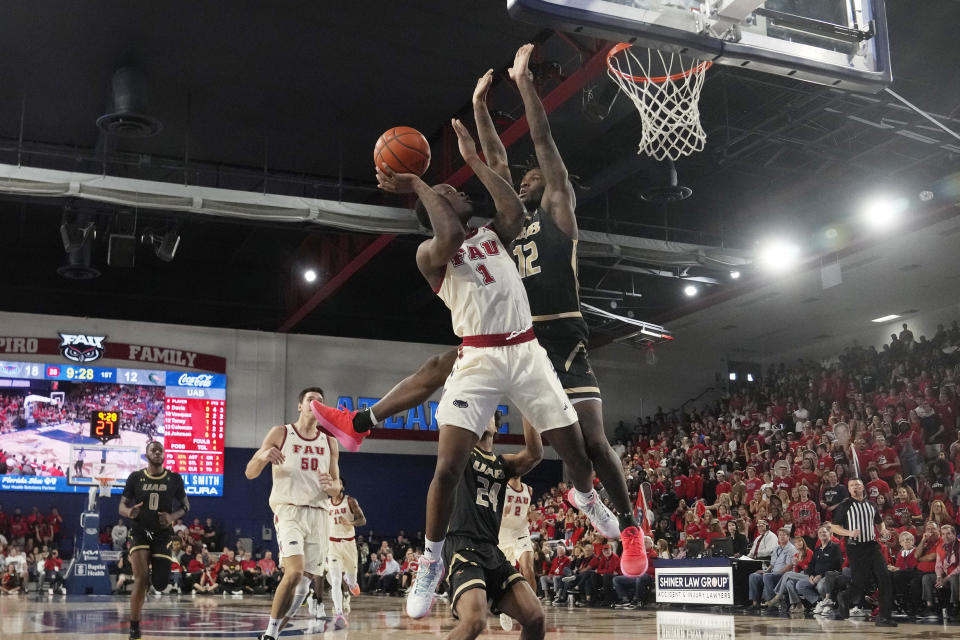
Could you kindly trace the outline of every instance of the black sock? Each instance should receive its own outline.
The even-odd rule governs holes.
[[[130,623],[130,627],[131,631],[134,631],[139,632],[140,630],[140,621],[136,620],[138,621],[131,620]]]
[[[353,425],[355,432],[362,433],[369,431],[374,425],[374,424],[370,416],[370,408],[364,408],[366,409],[359,410],[353,418]]]
[[[631,513],[626,514],[622,514],[618,516],[620,530],[622,531],[627,528],[632,527],[639,527],[638,523],[635,516]]]

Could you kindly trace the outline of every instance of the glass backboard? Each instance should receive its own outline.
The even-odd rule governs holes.
[[[567,33],[582,33],[656,49],[682,53],[721,64],[746,68],[855,91],[877,92],[892,83],[886,17],[882,0],[508,0],[508,11],[517,19],[551,26]]]

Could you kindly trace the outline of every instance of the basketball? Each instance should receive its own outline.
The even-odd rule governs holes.
[[[384,163],[396,173],[412,173],[420,176],[424,174],[430,163],[431,153],[429,144],[424,136],[414,128],[402,126],[392,128],[383,133],[377,141],[374,150],[375,167],[382,168]]]

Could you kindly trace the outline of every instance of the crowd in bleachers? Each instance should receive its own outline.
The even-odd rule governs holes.
[[[891,534],[882,544],[897,591],[896,603],[901,613],[934,616],[944,604],[951,620],[958,616],[960,546],[955,537],[960,513],[960,437],[960,400],[956,384],[960,376],[960,328],[955,321],[949,329],[939,326],[933,339],[915,338],[907,325],[879,350],[852,344],[828,364],[802,360],[770,367],[755,382],[736,385],[712,405],[699,409],[661,411],[616,429],[614,444],[634,499],[643,482],[652,485],[649,575],[633,579],[620,575],[618,548],[591,529],[589,522],[566,502],[562,482],[531,506],[531,534],[538,540],[535,563],[541,594],[547,602],[634,608],[653,600],[652,568],[657,559],[709,555],[777,559],[776,570],[751,581],[751,606],[767,605],[819,614],[828,612],[849,579],[844,544],[827,528],[837,505],[847,496],[846,480],[861,477],[869,499],[876,503]],[[204,526],[197,518],[190,524],[177,522],[176,569],[171,588],[198,592],[267,593],[276,585],[279,570],[269,551],[246,548],[238,540],[226,541],[209,518]],[[360,585],[368,593],[400,594],[409,584],[424,542],[401,537],[376,543],[374,536],[357,537]],[[123,548],[127,537],[123,523],[102,541]],[[43,555],[42,541],[49,537],[35,532],[33,562]],[[26,540],[13,553],[6,549],[7,565],[22,566],[18,558]],[[0,533],[7,533],[13,519],[0,514]]]
[[[18,507],[11,513],[7,513],[0,504],[0,569],[3,573],[0,583],[0,593],[7,594],[25,592],[29,583],[34,582],[38,584],[44,580],[51,590],[63,591],[63,563],[59,549],[63,536],[63,519],[56,507],[52,508],[50,514],[43,514],[36,506],[25,516]]]
[[[837,505],[847,496],[847,479],[863,478],[868,499],[875,501],[891,534],[882,546],[896,587],[898,612],[933,617],[946,605],[949,619],[959,618],[960,545],[956,541],[960,500],[960,457],[958,380],[960,376],[960,328],[955,321],[949,329],[939,326],[933,339],[915,338],[907,325],[879,350],[854,344],[828,364],[806,361],[771,366],[755,383],[738,385],[711,406],[701,409],[662,411],[617,429],[615,446],[634,496],[643,481],[653,485],[651,557],[689,557],[708,554],[770,558],[779,546],[790,549],[781,573],[763,577],[751,603],[827,614],[849,578],[844,545],[826,528]],[[565,486],[559,485],[537,502],[532,529],[546,541],[537,552],[537,565],[544,596],[558,603],[573,593],[580,603],[638,607],[651,596],[652,580],[635,580],[637,590],[617,590],[605,576],[611,563],[601,541],[563,498]],[[811,591],[811,576],[829,576],[829,580]],[[836,544],[839,553],[824,561],[824,549]]]

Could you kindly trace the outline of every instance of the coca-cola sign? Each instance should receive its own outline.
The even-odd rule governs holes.
[[[180,386],[204,388],[211,388],[213,381],[213,376],[208,374],[202,374],[192,375],[184,373],[178,379],[178,385]]]

